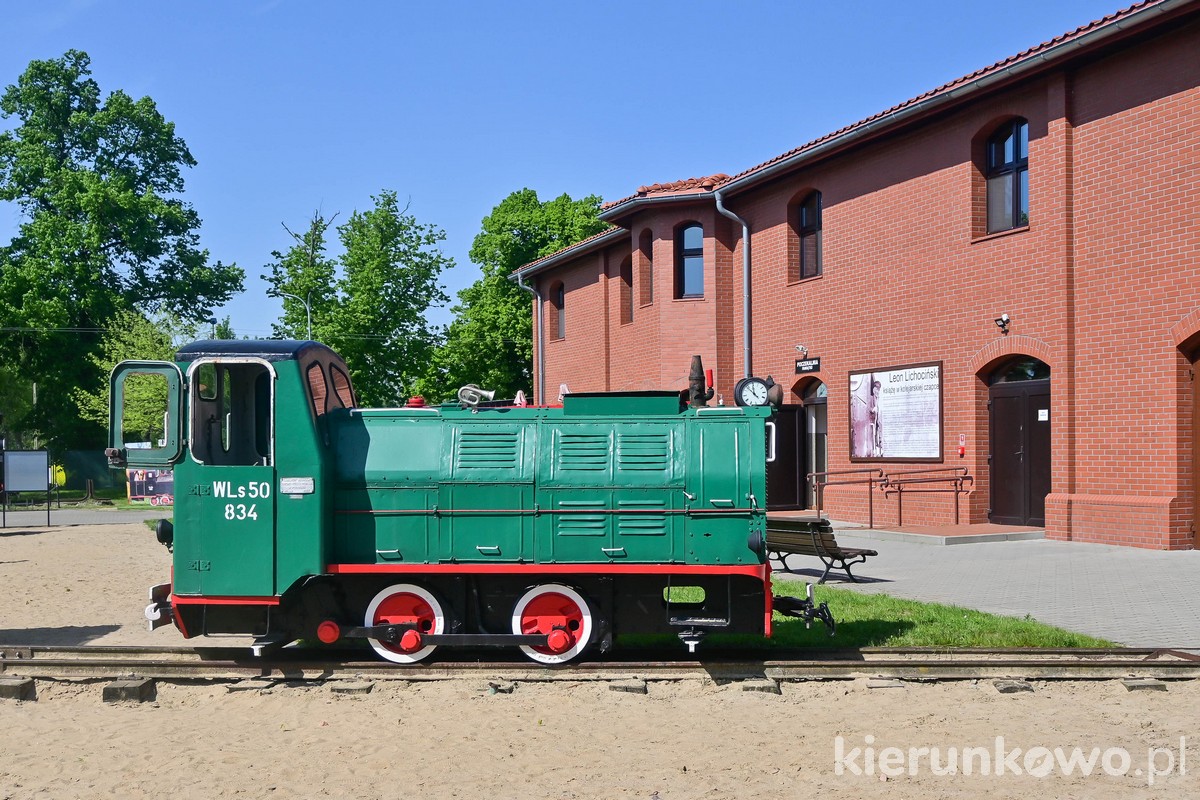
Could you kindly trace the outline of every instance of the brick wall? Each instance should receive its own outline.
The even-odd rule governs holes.
[[[1052,470],[1046,524],[1049,537],[1159,548],[1191,548],[1194,516],[1192,354],[1179,349],[1200,331],[1200,42],[1200,23],[1191,22],[986,96],[726,199],[727,206],[749,222],[752,233],[753,371],[798,388],[792,364],[799,343],[820,359],[828,393],[828,470],[850,469],[848,373],[939,360],[943,369],[943,461],[926,466],[968,466],[975,489],[963,505],[963,522],[987,522],[990,496],[988,378],[997,366],[1017,355],[1037,357],[1052,368]],[[538,276],[543,286],[562,279],[568,288],[568,336],[547,344],[547,392],[566,382],[574,389],[684,388],[690,356],[698,352],[717,373],[717,390],[729,399],[742,370],[742,230],[717,213],[710,195],[649,206],[621,221],[630,231],[628,241]],[[983,143],[996,126],[1016,116],[1029,120],[1030,222],[1027,228],[986,236]],[[802,281],[788,279],[798,246],[787,208],[814,188],[823,192],[823,275]],[[673,299],[674,230],[689,219],[705,227],[705,299]],[[639,282],[645,271],[639,244],[648,230],[653,243],[654,303],[635,307],[632,322],[621,325],[619,264],[634,255],[634,297],[645,297]],[[905,498],[905,524],[947,524],[954,513],[950,494]],[[866,520],[866,497],[861,487],[829,488],[825,506],[836,519]],[[895,502],[876,494],[876,524],[895,523]],[[992,322],[1003,311],[1013,320],[1007,336]],[[960,433],[967,436],[966,457],[956,456]]]

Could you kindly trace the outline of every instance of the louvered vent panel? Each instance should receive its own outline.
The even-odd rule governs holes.
[[[608,467],[610,456],[610,441],[607,434],[590,434],[560,433],[557,452],[557,466],[559,470],[580,471],[605,471]]]
[[[617,526],[619,535],[664,535],[667,531],[666,505],[664,501],[640,501],[619,501]]]
[[[665,433],[623,433],[618,435],[617,461],[619,470],[628,471],[666,471],[670,465],[670,434]]]
[[[519,435],[517,431],[462,431],[460,436],[456,464],[457,469],[516,469],[518,465],[519,445]]]
[[[603,534],[607,528],[607,515],[603,513],[605,506],[604,501],[562,501],[559,505],[559,509],[565,513],[556,514],[556,529],[559,534],[568,535],[592,535]],[[598,513],[586,513],[593,510]]]

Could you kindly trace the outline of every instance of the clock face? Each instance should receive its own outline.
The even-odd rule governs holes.
[[[762,406],[767,404],[768,388],[762,380],[755,378],[750,378],[744,382],[739,392],[739,399],[742,405],[751,406]]]

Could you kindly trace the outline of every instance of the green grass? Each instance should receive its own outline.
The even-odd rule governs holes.
[[[84,501],[84,490],[61,490],[61,501],[64,507],[79,508],[137,510],[149,510],[155,508],[147,501],[128,501],[125,487],[110,489],[98,489],[94,491],[94,500]],[[51,503],[57,505],[58,498],[54,496]],[[163,509],[169,514],[169,507]]]
[[[902,599],[880,594],[866,594],[847,589],[817,585],[815,595],[817,602],[827,602],[838,623],[837,647],[938,647],[959,648],[1036,647],[1047,648],[1070,647],[1111,647],[1112,642],[1068,631],[1039,622],[1028,616],[1020,618],[997,615],[962,607]],[[801,622],[783,618],[776,614],[775,621],[778,644],[791,646],[829,646],[830,639],[822,632],[824,643],[813,645],[812,632],[806,632]],[[803,583],[781,580],[774,585],[777,594],[803,596]]]
[[[775,613],[773,638],[769,640],[743,635],[712,635],[706,645],[744,648],[795,648],[851,650],[866,647],[1007,648],[1112,647],[1115,643],[1049,626],[1032,619],[1001,616],[961,607],[915,601],[825,586],[815,586],[816,602],[827,602],[837,623],[837,636],[829,637],[823,624],[815,623],[807,630],[802,621]],[[676,636],[628,636],[618,638],[622,647],[631,649],[663,645]],[[783,579],[774,583],[776,595],[804,596],[804,582]]]

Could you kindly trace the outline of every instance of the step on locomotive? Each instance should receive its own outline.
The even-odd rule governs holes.
[[[441,647],[510,646],[543,664],[562,664],[590,650],[605,653],[620,633],[675,633],[690,650],[713,631],[771,635],[772,609],[833,625],[827,607],[805,600],[772,597],[764,543],[769,407],[708,406],[712,392],[695,357],[689,390],[566,394],[560,406],[537,407],[492,401],[472,386],[457,403],[428,406],[415,397],[404,408],[359,408],[347,365],[333,350],[314,341],[200,341],[181,348],[174,362],[124,361],[111,374],[110,465],[174,471],[174,521],[160,521],[155,533],[172,555],[171,582],[150,588],[149,626],[174,625],[183,635],[250,634],[265,642],[364,640],[384,659],[401,664],[420,662]],[[152,433],[145,430],[147,396],[163,404]]]

